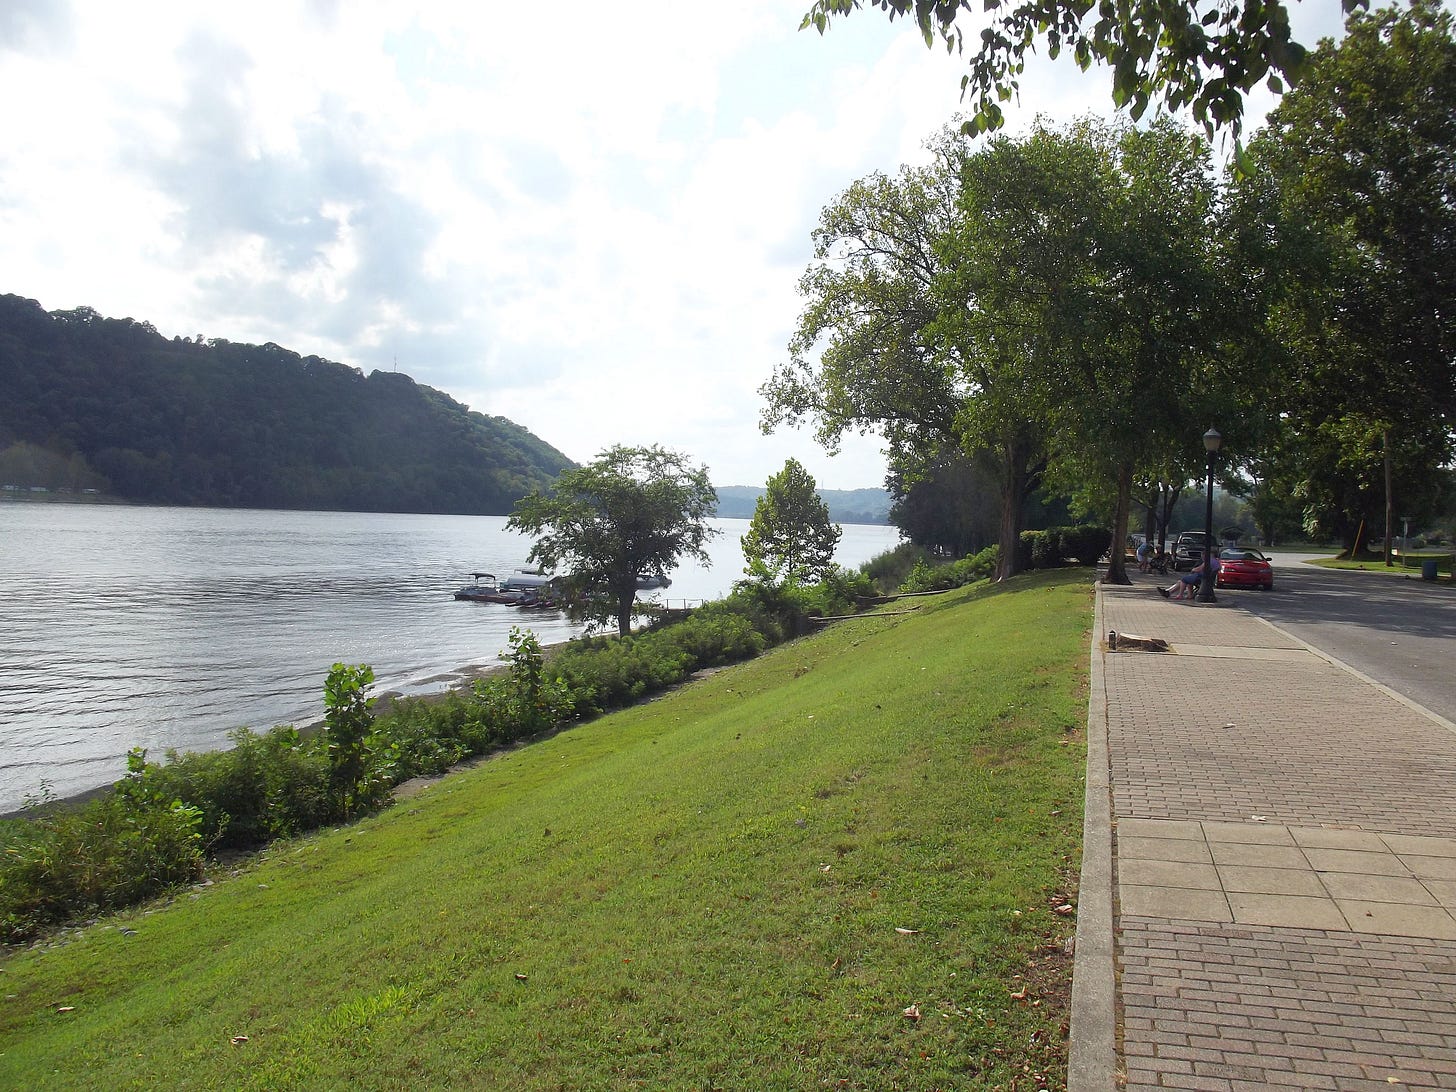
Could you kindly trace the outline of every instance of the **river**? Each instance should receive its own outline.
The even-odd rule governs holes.
[[[580,633],[562,614],[456,601],[451,596],[475,570],[504,575],[524,564],[531,541],[505,529],[505,518],[0,502],[0,813],[14,809],[43,788],[65,797],[118,779],[129,748],[203,750],[224,746],[230,729],[319,720],[323,679],[334,662],[371,664],[379,692],[420,693],[444,688],[473,666],[495,664],[513,626],[527,626],[546,644]],[[710,566],[685,563],[658,597],[674,602],[721,598],[744,573],[740,542],[747,520],[715,520]],[[850,568],[892,547],[899,539],[893,527],[846,525],[836,559]]]

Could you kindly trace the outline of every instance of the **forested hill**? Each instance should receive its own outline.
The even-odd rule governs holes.
[[[515,423],[471,411],[446,395],[400,374],[362,371],[314,356],[302,357],[279,346],[165,338],[146,322],[105,318],[88,308],[47,313],[34,300],[0,295],[0,485],[100,490],[126,499],[166,504],[486,514],[507,514],[516,499],[572,464],[565,456]]]

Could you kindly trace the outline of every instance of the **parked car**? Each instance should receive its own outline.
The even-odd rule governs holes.
[[[1224,548],[1219,554],[1220,566],[1216,576],[1216,586],[1257,587],[1263,590],[1273,590],[1272,564],[1257,548]]]
[[[1173,557],[1173,567],[1175,571],[1191,570],[1203,562],[1207,537],[1204,531],[1187,531],[1178,535],[1171,552]]]

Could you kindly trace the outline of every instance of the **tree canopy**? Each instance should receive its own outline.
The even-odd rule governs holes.
[[[789,458],[780,472],[767,480],[765,493],[759,498],[748,532],[741,538],[749,575],[763,581],[803,584],[819,579],[833,564],[833,558],[843,529],[831,522],[827,505],[817,494],[815,479],[796,459]]]
[[[716,497],[705,467],[691,467],[683,455],[658,446],[632,447],[614,445],[589,464],[564,471],[547,491],[535,490],[518,502],[506,526],[536,537],[529,559],[549,572],[562,567],[578,613],[591,621],[615,621],[620,635],[629,633],[639,579],[666,576],[685,554],[708,565],[705,543],[718,532],[707,523],[715,511]]]
[[[1434,469],[1450,459],[1456,418],[1456,155],[1456,42],[1451,14],[1427,0],[1352,18],[1341,44],[1326,43],[1311,60],[1305,81],[1285,98],[1249,150],[1257,170],[1237,191],[1237,230],[1263,248],[1252,258],[1262,269],[1269,316],[1268,343],[1281,355],[1280,430],[1260,478],[1271,506],[1279,495],[1301,501],[1307,529],[1353,542],[1359,523],[1385,507],[1387,536],[1396,514],[1429,511],[1437,493]]]
[[[1178,451],[1199,443],[1210,407],[1212,367],[1247,326],[1232,319],[1230,289],[1220,272],[1215,226],[1218,207],[1205,144],[1164,119],[1142,130],[1084,121],[1060,130],[1039,124],[1023,139],[1000,137],[974,148],[962,134],[944,133],[931,167],[858,181],[826,209],[815,237],[817,259],[800,284],[807,301],[786,362],[765,387],[764,426],[810,417],[827,443],[849,428],[883,428],[896,466],[933,465],[940,447],[990,453],[998,470],[1000,578],[1014,573],[1024,501],[1048,460],[1064,489],[1087,493],[1115,513],[1115,533],[1124,533],[1133,476],[1178,461]],[[1116,555],[1110,579],[1124,579]]]
[[[1237,136],[1242,123],[1244,95],[1262,81],[1277,93],[1301,78],[1308,51],[1291,37],[1287,5],[1279,0],[1222,0],[1201,13],[1199,0],[1139,0],[1135,3],[1085,0],[867,0],[890,18],[913,20],[929,48],[941,41],[950,52],[970,52],[969,70],[962,80],[962,95],[969,98],[973,113],[967,127],[969,133],[998,129],[1004,120],[1001,104],[1016,95],[1026,56],[1041,44],[1053,60],[1066,51],[1083,71],[1098,63],[1111,67],[1114,102],[1138,119],[1155,100],[1173,112],[1186,107],[1210,135],[1225,127]],[[816,0],[800,25],[824,33],[833,19],[864,7],[866,0]],[[1345,13],[1368,8],[1368,0],[1340,0]]]

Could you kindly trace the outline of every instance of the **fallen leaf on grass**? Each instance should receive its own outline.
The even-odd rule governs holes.
[[[240,1045],[248,1042],[250,1038],[246,1035],[236,1035],[231,1038],[230,1042],[234,1045]]]
[[[528,980],[528,976],[526,974],[517,972],[514,976],[516,980],[524,982]]]
[[[74,1011],[74,1006],[58,1006],[55,1011],[58,1013],[69,1013]]]
[[[903,1014],[908,1020],[917,1021],[921,1018],[921,1012],[918,1005],[913,1004],[903,1010]]]
[[[1074,913],[1074,909],[1073,905],[1069,903],[1065,903],[1054,907],[1054,912],[1061,916],[1069,916]]]
[[[1010,995],[1011,999],[1016,1000],[1025,1000],[1027,996],[1027,989],[1024,985],[1020,990],[1011,992]]]
[[[905,935],[919,935],[923,930],[900,927],[896,927],[895,931],[900,934]]]

